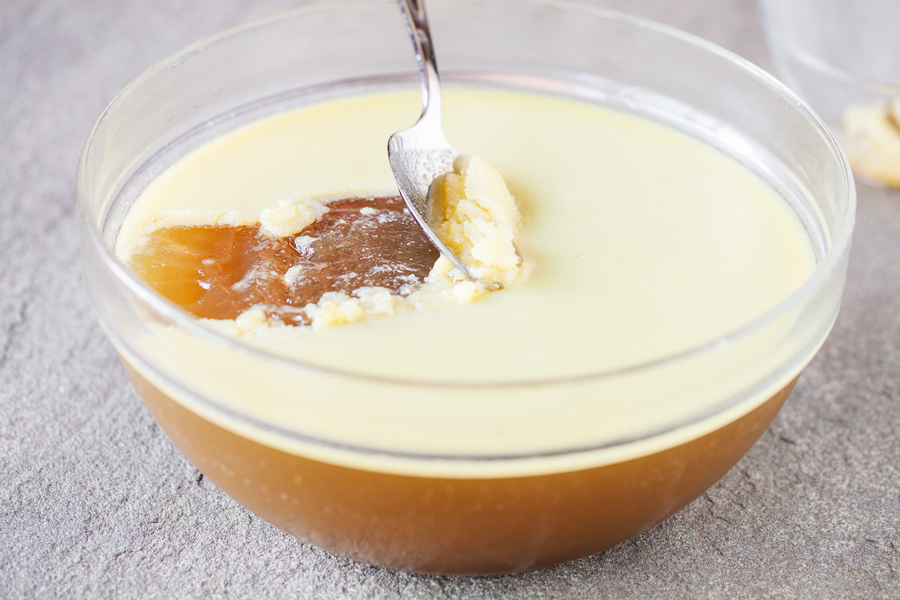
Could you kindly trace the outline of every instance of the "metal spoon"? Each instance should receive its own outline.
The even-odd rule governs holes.
[[[453,171],[453,163],[459,153],[448,143],[443,132],[441,120],[441,97],[439,77],[423,0],[397,0],[414,48],[421,78],[423,106],[419,120],[413,127],[396,133],[390,137],[388,144],[388,158],[401,195],[415,219],[436,248],[470,279],[475,279],[461,261],[437,236],[431,226],[431,208],[428,196],[429,188],[437,177]]]

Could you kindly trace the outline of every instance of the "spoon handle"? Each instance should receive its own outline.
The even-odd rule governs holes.
[[[427,119],[430,115],[440,121],[441,112],[441,98],[440,85],[437,66],[431,38],[431,34],[426,15],[424,0],[397,0],[413,45],[416,56],[422,83],[422,113],[420,119]]]

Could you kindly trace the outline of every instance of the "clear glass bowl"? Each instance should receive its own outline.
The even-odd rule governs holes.
[[[393,3],[320,2],[230,30],[195,44],[156,65],[131,83],[103,113],[86,143],[79,168],[78,188],[85,282],[99,318],[148,408],[175,444],[228,495],[278,527],[329,550],[371,563],[422,572],[481,574],[529,570],[597,552],[655,525],[696,498],[734,465],[771,422],[802,370],[825,340],[840,306],[855,210],[854,186],[846,161],[823,123],[782,84],[734,55],[680,31],[612,12],[542,0],[452,1],[428,6],[445,80],[553,93],[589,100],[664,123],[700,139],[742,162],[781,192],[807,227],[819,262],[814,274],[782,303],[715,341],[658,361],[564,379],[453,385],[446,382],[386,379],[319,368],[255,350],[214,334],[138,280],[112,251],[122,215],[150,180],[188,151],[226,131],[263,116],[314,101],[389,87],[418,85],[414,64],[400,18]],[[375,389],[392,400],[373,406],[365,400]],[[511,434],[498,443],[494,430],[512,421]],[[558,432],[535,441],[543,428]],[[238,407],[252,397],[253,412]]]
[[[803,97],[837,134],[857,173],[890,185],[900,186],[900,41],[896,33],[900,17],[900,4],[895,0],[759,0],[761,18],[777,70],[783,81]],[[866,107],[885,112],[881,125],[865,112]],[[891,100],[896,102],[893,119],[888,117]]]

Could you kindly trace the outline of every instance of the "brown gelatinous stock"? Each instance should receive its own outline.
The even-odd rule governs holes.
[[[281,238],[266,235],[258,226],[179,226],[160,229],[147,236],[147,241],[129,262],[140,278],[164,296],[199,318],[233,319],[252,306],[265,305],[268,314],[290,324],[308,324],[302,310],[308,303],[317,303],[326,292],[341,292],[347,294],[366,286],[383,287],[401,295],[426,277],[439,255],[409,213],[400,197],[341,199],[328,203],[328,212],[297,235]],[[289,281],[285,276],[293,266],[298,270]]]
[[[757,408],[718,430],[667,450],[623,462],[575,471],[522,477],[462,479],[398,475],[350,468],[312,460],[263,445],[211,423],[171,399],[125,363],[127,372],[156,420],[174,443],[219,488],[260,517],[295,536],[330,551],[372,564],[423,573],[477,575],[519,572],[553,565],[607,549],[663,521],[700,495],[727,472],[765,431],[790,393],[796,379]]]

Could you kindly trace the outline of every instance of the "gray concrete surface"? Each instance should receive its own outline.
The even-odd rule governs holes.
[[[0,4],[0,494],[0,598],[282,598],[517,598],[654,597],[677,598],[900,598],[900,192],[860,187],[858,222],[843,309],[831,337],[805,373],[781,415],[743,461],[705,495],[662,525],[609,551],[539,572],[492,578],[448,578],[410,575],[358,564],[299,542],[246,512],[199,475],[162,434],[133,391],[89,309],[81,284],[73,193],[77,156],[93,122],[119,89],[149,65],[187,43],[225,27],[294,4],[286,0],[157,0],[149,3],[136,0],[3,0]],[[619,0],[605,4],[668,22],[713,40],[768,68],[771,64],[751,0]]]

